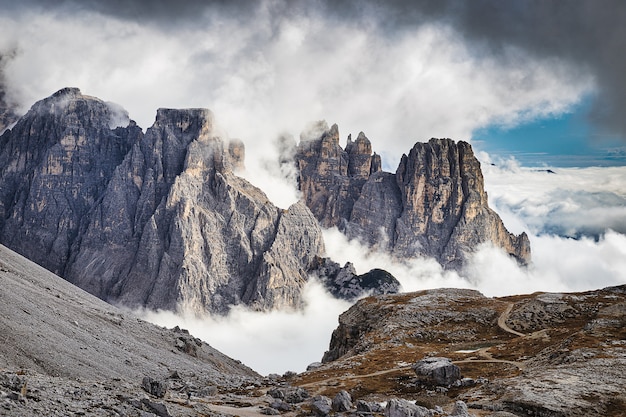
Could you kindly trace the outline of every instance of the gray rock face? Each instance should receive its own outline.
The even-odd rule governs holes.
[[[305,201],[324,228],[336,226],[351,238],[358,238],[375,248],[391,252],[400,257],[431,256],[448,268],[461,269],[468,253],[482,243],[491,242],[525,264],[530,261],[530,245],[526,235],[514,236],[507,231],[498,215],[488,207],[480,165],[468,143],[442,139],[432,139],[427,143],[416,143],[408,155],[403,155],[395,174],[380,171],[380,157],[371,154],[371,144],[362,133],[354,143],[349,139],[345,151],[340,147],[338,128],[334,125],[317,139],[302,138],[295,157],[300,172],[299,183]]]
[[[261,191],[233,173],[233,168],[243,165],[244,145],[234,140],[227,148],[214,131],[213,115],[206,109],[158,109],[155,123],[145,134],[132,122],[125,128],[110,129],[111,120],[119,119],[120,110],[97,99],[82,95],[78,89],[65,89],[33,106],[30,112],[0,138],[0,234],[3,243],[100,298],[132,307],[141,306],[172,310],[179,308],[196,312],[226,312],[230,306],[242,303],[261,310],[285,307],[298,307],[310,264],[325,251],[318,223],[304,204],[295,204],[286,211],[275,207]]]
[[[393,294],[398,293],[400,289],[400,283],[389,272],[379,269],[374,269],[362,275],[357,275],[353,265],[349,262],[343,267],[328,258],[318,258],[310,270],[311,273],[317,275],[328,291],[335,297],[351,301],[366,295]]]
[[[81,95],[78,89],[66,88],[35,104],[25,116],[19,120],[13,129],[4,133],[0,138],[0,238],[2,243],[55,273],[62,274],[71,255],[73,243],[78,235],[83,218],[101,197],[115,169],[122,161],[135,140],[141,135],[141,130],[131,123],[127,128],[111,130],[110,123],[116,115],[109,105],[97,99]]]
[[[428,383],[441,386],[448,386],[461,379],[461,372],[459,367],[453,364],[450,359],[441,357],[431,357],[420,360],[413,365],[413,369],[418,377]]]
[[[371,144],[364,134],[360,134],[355,142],[349,141],[345,151],[339,144],[339,134],[337,125],[333,125],[330,129],[323,122],[319,127],[323,132],[321,137],[309,137],[301,135],[301,139],[296,151],[296,163],[300,173],[299,178],[299,187],[302,192],[305,203],[311,210],[322,226],[327,227],[337,226],[349,219],[354,205],[361,193],[361,189],[370,175],[380,169],[380,159],[378,155],[371,155]]]

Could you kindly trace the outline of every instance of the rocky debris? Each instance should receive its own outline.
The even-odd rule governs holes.
[[[311,400],[311,410],[317,415],[322,417],[330,414],[332,410],[332,403],[331,399],[325,396],[319,395],[315,395]]]
[[[232,172],[242,168],[245,151],[241,141],[232,140],[226,145],[215,129],[212,112],[205,109],[158,109],[154,124],[144,133],[119,107],[82,94],[77,88],[66,88],[37,103],[0,140],[0,242],[102,299],[127,306],[196,312],[226,313],[232,305],[245,304],[259,310],[300,306],[302,289],[307,280],[310,264],[325,251],[318,222],[303,203],[295,204],[286,211],[275,207],[261,191]],[[124,121],[126,127],[114,127]]]
[[[276,399],[285,401],[286,403],[293,404],[301,403],[310,397],[310,395],[307,390],[299,387],[276,387],[268,390],[268,395]]]
[[[366,295],[393,294],[399,292],[400,284],[395,277],[388,272],[381,269],[373,269],[366,273],[358,276],[352,263],[347,262],[343,268],[337,263],[328,258],[317,258],[311,267],[310,272],[318,277],[327,290],[335,297],[351,301],[355,300]]]
[[[507,231],[498,215],[489,208],[480,165],[468,143],[461,141],[457,143],[449,139],[432,139],[426,143],[416,143],[407,156],[403,155],[395,174],[380,171],[380,158],[372,152],[370,141],[361,133],[354,143],[349,137],[345,152],[339,144],[338,126],[334,124],[330,129],[320,124],[321,135],[317,137],[302,136],[295,157],[299,173],[299,187],[306,203],[323,227],[337,227],[349,237],[358,239],[377,249],[388,251],[399,257],[429,256],[435,258],[446,268],[461,269],[468,255],[481,243],[490,242],[503,249],[523,264],[530,262],[530,244],[526,235],[514,236]]]
[[[218,386],[229,389],[256,384],[261,377],[246,366],[224,355],[204,342],[196,346],[196,356],[185,354],[174,348],[175,343],[184,331],[165,329],[140,320],[102,301],[0,245],[0,278],[4,290],[0,294],[0,327],[4,336],[0,347],[0,369],[22,368],[45,375],[75,379],[112,381],[117,378],[139,388],[144,377],[148,375],[158,381],[163,381],[171,375],[179,377],[170,379],[167,384],[195,385],[199,387]]]
[[[416,362],[412,367],[419,379],[431,384],[443,386],[450,386],[461,379],[461,372],[459,367],[453,364],[449,358],[437,357],[429,357]]]
[[[433,411],[409,401],[404,399],[396,399],[394,398],[389,400],[385,409],[384,413],[386,417],[433,417],[434,413]]]
[[[349,411],[353,408],[352,399],[350,395],[346,390],[342,390],[333,398],[332,403],[332,410],[336,412],[345,412]]]

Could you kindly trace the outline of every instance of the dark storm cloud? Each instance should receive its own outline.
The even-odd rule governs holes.
[[[111,0],[107,1],[85,0],[24,0],[20,2],[1,2],[0,7],[8,14],[35,9],[64,14],[93,12],[139,23],[157,26],[163,30],[174,30],[191,26],[209,26],[223,19],[237,20],[244,27],[252,23],[261,12],[274,23],[290,19],[295,16],[314,15],[327,19],[329,25],[338,24],[363,25],[363,31],[373,26],[391,38],[415,30],[425,23],[442,22],[455,29],[466,42],[473,54],[502,60],[523,59],[511,52],[511,48],[516,48],[532,57],[561,59],[582,74],[591,74],[595,81],[597,92],[590,116],[595,123],[626,138],[626,118],[623,113],[626,106],[626,83],[623,76],[626,72],[626,3],[620,0],[522,0],[505,1],[499,0],[433,0],[411,1],[393,0],[337,1],[325,0],[303,1],[275,0],[262,1],[250,0],[178,0]]]
[[[626,2],[619,0],[573,0],[569,1],[545,0],[504,1],[500,0],[430,0],[417,2],[411,1],[372,1],[365,4],[359,1],[339,2],[336,6],[328,3],[329,10],[345,18],[362,19],[371,16],[391,34],[407,30],[426,21],[436,20],[448,24],[459,32],[469,44],[474,53],[507,59],[511,56],[506,53],[513,46],[535,57],[563,59],[582,72],[589,72],[594,78],[598,92],[590,117],[597,124],[626,138],[626,84],[624,78],[626,64]]]

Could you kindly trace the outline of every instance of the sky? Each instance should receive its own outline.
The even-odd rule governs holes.
[[[279,207],[286,207],[298,199],[293,178],[277,166],[281,137],[298,137],[313,121],[337,122],[342,140],[363,131],[382,158],[384,169],[394,172],[402,156],[417,142],[440,136],[471,142],[482,165],[490,203],[513,233],[528,232],[534,259],[530,268],[520,268],[492,247],[480,247],[466,270],[459,274],[443,271],[433,260],[421,259],[399,263],[381,254],[371,253],[332,230],[325,231],[327,251],[339,262],[353,261],[359,273],[381,266],[396,275],[406,290],[447,286],[475,288],[490,296],[537,291],[576,291],[626,283],[626,94],[626,3],[619,0],[540,0],[308,1],[264,0],[255,1],[75,0],[0,0],[0,106],[22,115],[35,102],[66,86],[79,87],[83,93],[122,105],[144,130],[150,127],[159,107],[205,107],[212,110],[225,138],[239,138],[246,144],[246,178],[264,190]],[[276,312],[264,315],[237,308],[229,317],[210,318],[182,317],[164,313],[141,313],[162,324],[185,326],[210,343],[263,373],[300,370],[321,357],[345,304],[330,299],[314,281],[307,287],[307,307],[301,312]]]

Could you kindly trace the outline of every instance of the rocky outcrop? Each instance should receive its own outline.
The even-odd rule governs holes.
[[[358,275],[352,263],[348,262],[342,267],[337,263],[328,258],[317,258],[310,269],[310,273],[316,275],[325,287],[334,297],[352,301],[367,295],[393,294],[399,292],[401,285],[393,275],[386,271],[381,269],[373,269],[364,274]]]
[[[403,156],[395,173],[381,172],[379,156],[372,154],[370,141],[361,133],[354,143],[349,137],[345,152],[340,146],[338,128],[335,124],[318,138],[302,137],[295,157],[299,172],[299,185],[306,203],[324,227],[336,226],[351,238],[357,238],[374,248],[390,252],[399,257],[429,256],[438,260],[446,268],[461,269],[467,256],[481,243],[489,242],[502,249],[524,264],[530,261],[530,244],[526,235],[514,236],[507,231],[498,215],[488,207],[480,165],[468,143],[442,139],[432,139],[427,143],[416,143],[408,155]]]
[[[339,132],[336,124],[329,129],[323,121],[313,131],[323,131],[321,137],[301,135],[299,144],[296,151],[296,163],[300,173],[299,178],[299,187],[303,194],[303,199],[323,227],[330,227],[339,225],[348,220],[354,205],[361,193],[361,189],[371,174],[381,169],[380,157],[372,153],[370,141],[361,133],[354,143],[350,139],[344,151],[339,144]]]
[[[419,404],[433,404],[434,395],[438,396],[437,403],[454,416],[470,416],[468,409],[477,410],[476,415],[522,415],[545,416],[602,416],[623,414],[626,404],[626,379],[623,370],[626,365],[626,285],[579,293],[540,293],[499,298],[488,298],[473,290],[441,289],[402,294],[374,296],[360,300],[340,317],[322,366],[302,374],[295,382],[329,396],[344,389],[358,399],[371,393],[377,398],[400,396],[414,400]]]
[[[309,267],[325,250],[317,221],[305,205],[299,202],[286,210],[274,206],[261,191],[233,173],[233,169],[243,166],[244,144],[232,140],[228,146],[216,135],[212,113],[205,109],[158,109],[155,124],[144,133],[116,107],[95,98],[82,95],[78,89],[64,89],[35,105],[15,126],[0,137],[0,235],[3,243],[104,300],[133,307],[169,309],[183,308],[195,312],[225,312],[232,305],[243,303],[260,310],[299,306]],[[125,119],[128,126],[114,128],[113,123]]]

